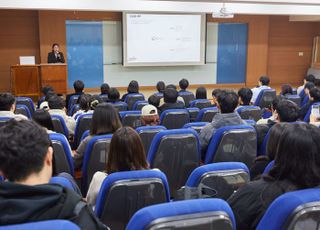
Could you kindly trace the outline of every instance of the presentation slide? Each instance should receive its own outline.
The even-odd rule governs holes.
[[[123,43],[124,51],[124,66],[156,66],[189,65],[200,65],[204,64],[205,56],[205,15],[201,14],[162,14],[140,13],[123,13],[123,31],[124,39]]]

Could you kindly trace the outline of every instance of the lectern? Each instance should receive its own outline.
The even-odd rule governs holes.
[[[66,94],[67,92],[67,65],[65,64],[40,64],[41,85],[41,87],[48,86],[48,85],[53,87],[56,93],[62,94]]]

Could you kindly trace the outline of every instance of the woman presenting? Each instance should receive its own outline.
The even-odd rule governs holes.
[[[65,60],[62,52],[59,51],[59,44],[55,43],[52,46],[52,50],[49,54],[48,52],[48,63],[65,63]]]

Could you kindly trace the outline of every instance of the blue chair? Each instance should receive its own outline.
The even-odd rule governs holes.
[[[25,230],[29,229],[36,230],[44,230],[42,229],[49,230],[80,230],[80,228],[78,226],[71,222],[66,220],[49,220],[45,221],[33,222],[28,223],[12,225],[2,226],[0,226],[0,230]]]
[[[68,115],[71,116],[73,116],[80,108],[79,104],[74,104],[75,105],[72,105],[71,109],[68,111]]]
[[[100,94],[99,97],[101,100],[101,101],[106,102],[108,102],[108,94]]]
[[[189,107],[196,107],[200,109],[200,110],[204,108],[212,107],[211,101],[207,99],[197,99],[192,101],[191,101],[189,105]]]
[[[217,162],[243,162],[249,167],[251,166],[257,154],[257,136],[254,127],[247,125],[238,125],[236,126],[228,126],[217,129],[212,138],[207,149],[205,157],[205,164]]]
[[[168,179],[170,187],[170,192],[173,197],[175,196],[175,192],[184,185],[187,179],[190,174],[195,168],[199,166],[200,162],[200,145],[198,135],[194,130],[190,129],[178,129],[176,130],[167,130],[161,131],[154,137],[149,150],[147,158],[151,168],[157,168],[164,172]]]
[[[70,145],[69,144],[67,139],[63,134],[57,133],[51,133],[50,132],[49,137],[51,141],[53,149],[53,157],[54,161],[53,170],[55,174],[58,174],[64,172],[71,174],[69,175],[74,175],[74,167],[73,162]]]
[[[260,107],[256,106],[242,106],[238,108],[237,111],[242,119],[247,120],[252,120],[257,121],[261,119],[262,115],[262,111]]]
[[[77,104],[78,100],[80,96],[81,95],[72,95],[69,99],[68,106],[67,110],[70,111],[73,105],[76,104]]]
[[[119,111],[126,111],[128,110],[128,106],[127,103],[119,101],[119,102],[110,103]]]
[[[320,188],[312,188],[310,189],[300,190],[286,193],[282,195],[273,201],[269,207],[260,221],[256,229],[259,230],[266,230],[273,229],[271,230],[294,229],[319,229],[320,221]]]
[[[212,122],[213,119],[216,114],[220,112],[219,111],[217,107],[210,107],[202,109],[201,109],[196,119],[197,122]]]
[[[302,102],[306,95],[304,89],[299,93],[300,99],[301,97],[301,102]]]
[[[252,126],[256,125],[256,124],[255,120],[244,120],[248,125],[252,125]]]
[[[190,122],[190,116],[188,110],[184,109],[169,109],[162,112],[160,118],[160,123],[168,129],[177,129],[182,128],[185,124]]]
[[[63,134],[67,137],[69,137],[69,132],[67,127],[65,121],[62,116],[58,115],[51,115],[52,120],[54,129],[55,132]]]
[[[89,130],[91,126],[93,113],[87,113],[85,114],[80,114],[77,119],[76,122],[75,130],[74,135],[74,141],[73,148],[76,149],[80,143],[82,141],[80,141],[82,136],[85,131]]]
[[[197,133],[201,133],[200,132],[204,126],[205,126],[210,123],[206,122],[190,122],[192,123],[188,123],[183,126],[183,128],[186,128],[184,129],[188,128],[195,129],[193,130],[197,131]]]
[[[320,107],[320,102],[316,102],[312,104],[309,109],[304,118],[304,122],[310,122],[310,117],[312,109],[312,105],[319,105]]]
[[[132,94],[128,94],[125,99],[125,103],[126,102],[128,106],[128,110],[133,110],[133,105],[134,105],[136,101],[141,101],[145,100],[144,95],[139,93],[134,93]]]
[[[49,183],[54,184],[58,184],[65,188],[69,189],[73,191],[80,195],[81,195],[81,193],[79,194],[79,190],[76,186],[76,185],[71,182],[71,181],[64,177],[59,176],[55,176],[50,179]]]
[[[4,181],[4,177],[2,176],[0,176],[0,182],[3,182]]]
[[[26,105],[20,104],[18,104],[16,105],[15,114],[21,114],[27,117],[27,118],[31,119],[32,115],[29,109]]]
[[[211,197],[212,198],[220,198],[226,200],[240,187],[250,181],[249,169],[245,164],[238,162],[223,162],[219,163],[214,163],[201,166],[195,169],[191,174],[182,190],[184,194],[184,199],[205,198]]]
[[[272,103],[273,101],[276,97],[276,91],[273,89],[263,89],[265,90],[261,90],[254,104],[255,106],[259,106],[261,109],[269,107]]]
[[[308,103],[310,99],[309,96],[306,95],[301,102],[301,107],[302,107]]]
[[[32,116],[35,110],[34,105],[34,104],[31,98],[27,97],[16,97],[16,105],[24,105],[28,107],[31,114]]]
[[[195,200],[191,200],[172,202],[163,204],[153,205],[142,209],[135,213],[128,224],[126,230],[138,230],[161,229],[184,229],[183,226],[187,229],[215,229],[236,230],[236,224],[234,215],[229,205],[224,201],[220,199],[197,199]]]
[[[133,110],[142,110],[142,109],[144,106],[149,104],[148,101],[143,100],[141,101],[136,101],[133,106]]]
[[[109,149],[110,141],[111,143],[112,134],[108,134],[106,135],[102,135],[94,136],[88,143],[85,150],[82,168],[82,174],[81,187],[82,193],[85,197],[89,186],[95,172],[100,171],[104,171],[106,167],[108,157]]]
[[[90,130],[86,130],[82,135],[80,141],[80,142],[84,140],[86,137],[90,135]]]
[[[195,98],[195,97],[193,93],[188,91],[183,91],[185,92],[179,92],[179,96],[183,98],[185,106],[188,107],[190,106],[190,102],[196,99]]]
[[[141,111],[121,111],[119,113],[122,123],[123,126],[129,126],[133,128],[136,128],[142,126],[141,119]]]
[[[153,139],[156,134],[163,130],[166,130],[166,127],[162,126],[140,126],[142,127],[138,127],[136,130],[140,137],[144,146],[146,154],[148,153],[149,149]]]
[[[273,167],[275,162],[274,161],[273,159],[266,167],[263,172],[263,174],[268,174],[269,172]]]
[[[200,111],[200,109],[195,107],[191,107],[193,108],[185,108],[188,110],[190,117],[190,122],[195,122],[198,115]]]
[[[12,119],[12,117],[1,117],[0,115],[0,127],[4,126],[6,123],[8,121]]]
[[[165,175],[158,170],[137,170],[139,171],[118,172],[108,175],[101,186],[97,199],[95,211],[98,218],[112,229],[124,229],[135,212],[142,208],[150,205],[168,202],[170,201],[170,196],[168,183]]]
[[[299,95],[287,95],[286,98],[291,101],[295,103],[296,105],[300,107],[302,99],[301,101],[301,99]]]

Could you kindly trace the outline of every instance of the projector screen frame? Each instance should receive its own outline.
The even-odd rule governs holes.
[[[204,13],[182,13],[160,12],[138,12],[124,11],[122,14],[122,32],[123,44],[122,48],[123,52],[123,66],[128,67],[141,67],[164,66],[198,66],[205,65],[206,63],[206,33],[207,27],[206,14]],[[164,15],[196,15],[201,17],[200,46],[200,61],[198,62],[152,62],[154,63],[149,62],[131,63],[127,62],[127,30],[126,32],[127,24],[127,15],[130,14],[141,14]]]

